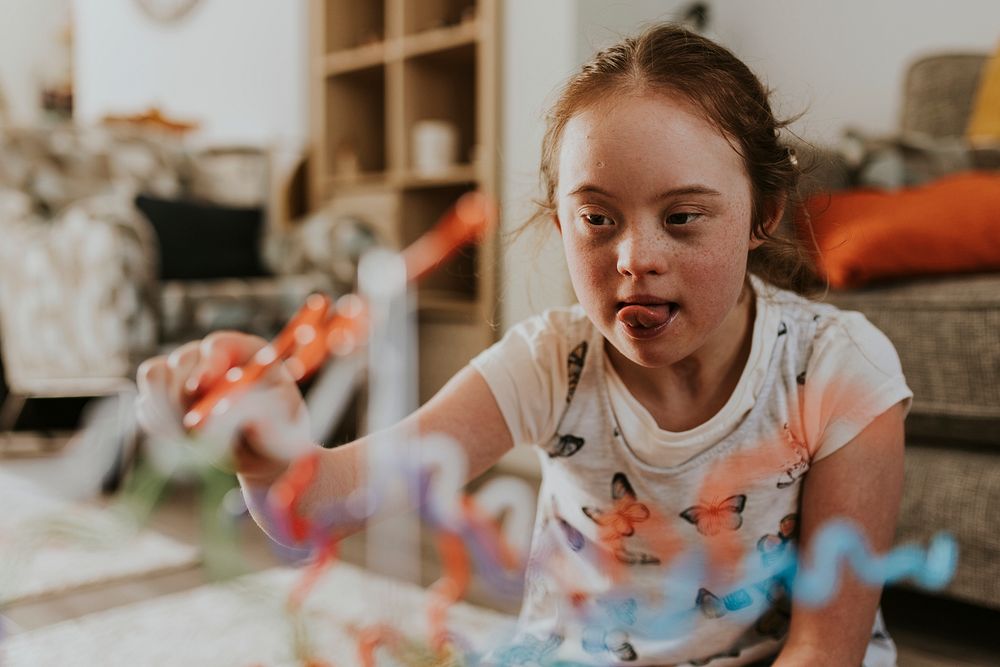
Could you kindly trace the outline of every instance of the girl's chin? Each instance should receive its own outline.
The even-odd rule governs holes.
[[[676,345],[669,345],[661,338],[650,340],[638,340],[618,334],[612,341],[611,345],[618,357],[627,363],[651,369],[669,366],[680,361],[677,354],[678,349]]]

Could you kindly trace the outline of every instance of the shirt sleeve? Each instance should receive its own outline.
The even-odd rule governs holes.
[[[807,441],[813,453],[813,462],[829,456],[855,438],[876,418],[897,403],[904,402],[904,411],[909,412],[912,393],[906,383],[896,350],[887,337],[860,313],[844,312],[833,318],[819,334],[804,377],[804,404],[803,415]]]
[[[484,378],[491,390],[510,431],[515,444],[535,444],[547,440],[555,431],[561,414],[559,407],[563,404],[568,386],[568,372],[564,361],[567,345],[565,333],[567,312],[554,310],[532,318],[515,326],[499,341],[469,362]]]

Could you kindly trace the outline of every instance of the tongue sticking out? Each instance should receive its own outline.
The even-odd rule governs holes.
[[[670,316],[670,308],[669,304],[662,304],[658,305],[627,305],[621,308],[618,312],[618,318],[627,325],[638,328],[655,328],[667,322]]]

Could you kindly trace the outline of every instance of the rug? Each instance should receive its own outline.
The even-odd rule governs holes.
[[[0,472],[0,606],[31,601],[115,582],[190,568],[200,563],[199,549],[148,529],[136,529],[115,520],[112,513],[93,504],[70,502],[53,497],[37,486],[16,476]]]
[[[273,568],[221,584],[209,585],[93,614],[13,636],[0,644],[0,662],[7,667],[25,667],[37,665],[170,666],[299,667],[302,663],[295,658],[293,621],[285,610],[285,602],[303,572],[292,568]],[[303,619],[313,649],[310,654],[338,667],[359,665],[355,640],[348,629],[351,625],[386,621],[417,638],[426,637],[425,592],[415,585],[397,582],[342,562],[331,567],[305,600]],[[513,628],[513,617],[460,602],[449,609],[449,629],[473,650],[482,650],[506,640]],[[378,664],[397,664],[386,660],[380,648]]]

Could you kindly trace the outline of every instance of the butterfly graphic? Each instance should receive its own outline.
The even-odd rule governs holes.
[[[786,323],[782,321],[779,327],[778,334],[777,334],[779,337],[786,334],[788,330]]]
[[[627,598],[623,599],[598,599],[597,602],[603,608],[610,618],[625,625],[634,625],[637,619],[638,604],[634,598]]]
[[[582,533],[561,517],[556,516],[557,521],[573,551],[580,551],[585,545],[585,539]]]
[[[782,610],[790,611],[790,599],[788,586],[783,578],[778,576],[760,582],[754,585],[765,597],[769,603]]]
[[[772,607],[756,623],[754,629],[758,634],[776,639],[780,639],[787,634],[790,622],[790,612],[777,607]]]
[[[568,357],[568,389],[566,398],[566,402],[569,403],[574,395],[581,376],[588,348],[588,342],[582,342],[571,351]]]
[[[585,439],[569,434],[559,436],[558,442],[554,448],[548,450],[548,454],[550,458],[563,457],[570,457],[581,449],[585,443]]]
[[[714,503],[697,504],[686,509],[680,513],[681,517],[695,526],[700,534],[710,536],[718,534],[724,530],[736,531],[743,525],[742,513],[745,507],[747,498],[745,494],[729,496],[720,502]]]
[[[635,525],[649,519],[650,511],[646,505],[637,501],[635,493],[625,474],[617,471],[612,478],[612,499],[616,501],[613,510],[606,512],[597,508],[583,506],[582,511],[592,520],[606,530],[612,537],[625,537],[633,535],[635,531]]]
[[[704,588],[700,588],[696,598],[696,605],[707,618],[720,618],[730,611],[736,611],[748,607],[752,604],[752,598],[745,589],[740,589],[720,598]]]
[[[611,494],[615,503],[612,509],[608,511],[586,506],[581,508],[585,515],[601,527],[601,537],[609,546],[615,557],[619,562],[629,565],[637,565],[658,564],[662,561],[657,557],[649,554],[630,551],[623,546],[621,539],[635,534],[635,525],[645,521],[652,515],[647,505],[637,501],[635,493],[625,474],[619,471],[612,477]]]
[[[526,636],[518,642],[498,652],[497,656],[501,665],[547,664],[546,656],[558,648],[564,640],[560,635],[550,634],[548,638],[544,641],[530,635]]]
[[[656,556],[640,552],[634,552],[622,547],[620,547],[614,550],[614,556],[620,562],[627,565],[653,565],[660,564],[661,560]]]
[[[809,470],[809,451],[805,444],[800,441],[791,430],[786,422],[783,426],[784,437],[792,452],[792,458],[787,461],[781,477],[777,483],[777,488],[781,489],[789,487],[799,480]]]
[[[699,667],[707,665],[716,660],[724,658],[733,658],[738,657],[742,654],[742,649],[735,648],[727,652],[719,653],[706,658],[691,660],[689,664],[693,666]]]
[[[777,535],[767,534],[759,539],[756,546],[761,555],[762,561],[765,566],[770,565],[781,557],[788,543],[797,532],[798,522],[798,514],[792,513],[783,517],[779,523],[779,530]]]
[[[638,654],[630,643],[628,633],[622,630],[615,630],[605,631],[601,626],[588,626],[582,633],[581,641],[582,649],[591,654],[600,654],[606,651],[613,653],[619,660],[630,662],[638,659]]]

